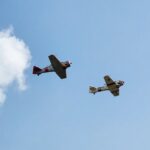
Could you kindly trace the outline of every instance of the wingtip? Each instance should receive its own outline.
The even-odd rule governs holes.
[[[48,56],[49,58],[54,57],[56,56],[53,54],[52,54]]]

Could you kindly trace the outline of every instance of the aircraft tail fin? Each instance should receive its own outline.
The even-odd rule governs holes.
[[[89,89],[89,93],[91,93],[95,94],[97,92],[97,88],[96,88],[92,86],[90,86]]]
[[[42,69],[36,66],[33,66],[33,74],[38,74],[39,75],[42,70]]]

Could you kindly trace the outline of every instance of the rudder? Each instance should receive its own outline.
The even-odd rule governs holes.
[[[39,74],[39,73],[42,69],[36,66],[33,66],[33,74]]]

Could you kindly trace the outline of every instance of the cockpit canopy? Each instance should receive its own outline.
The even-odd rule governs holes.
[[[124,81],[119,80],[119,81],[116,82],[121,86],[124,85]]]
[[[70,67],[72,63],[71,61],[65,61],[64,64],[68,67]]]

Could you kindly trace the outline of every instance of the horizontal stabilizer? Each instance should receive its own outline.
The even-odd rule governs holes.
[[[33,74],[39,74],[42,70],[42,69],[36,66],[33,66]]]
[[[90,86],[89,89],[89,93],[91,93],[95,94],[97,92],[97,88]]]

